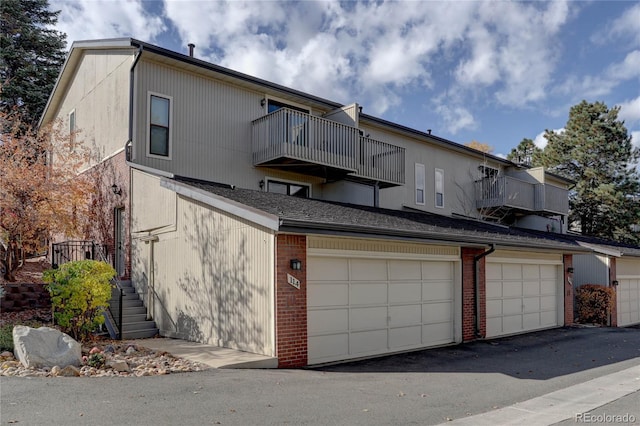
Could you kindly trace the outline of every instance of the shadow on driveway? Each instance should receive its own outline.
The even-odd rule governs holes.
[[[382,372],[386,373],[401,372],[435,372],[486,373],[497,372],[517,378],[532,380],[545,380],[636,358],[640,364],[640,326],[621,328],[572,326],[503,338],[465,343],[454,346],[424,350],[316,368],[314,370],[332,372]]]

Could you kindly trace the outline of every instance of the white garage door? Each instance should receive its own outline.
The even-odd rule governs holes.
[[[640,323],[640,277],[618,277],[619,284],[616,290],[617,292],[617,325],[620,327]]]
[[[556,326],[559,322],[559,311],[563,302],[558,294],[561,283],[559,276],[559,268],[557,264],[533,263],[519,262],[515,260],[507,262],[499,262],[486,260],[486,317],[487,337],[493,337],[536,330]]]
[[[454,261],[407,260],[378,258],[309,255],[307,281],[308,300],[308,350],[309,364],[314,364],[450,343],[454,340]]]

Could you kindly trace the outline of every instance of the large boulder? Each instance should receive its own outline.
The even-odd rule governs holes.
[[[49,327],[32,328],[27,326],[14,326],[13,331],[14,355],[26,368],[38,368],[69,365],[80,366],[82,361],[81,345],[68,335],[57,330]]]

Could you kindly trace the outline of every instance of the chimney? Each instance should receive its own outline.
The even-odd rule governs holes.
[[[189,52],[189,56],[192,57],[193,57],[194,50],[195,46],[195,44],[191,43],[188,44]]]
[[[427,133],[430,135],[431,135],[432,129],[427,129]]]

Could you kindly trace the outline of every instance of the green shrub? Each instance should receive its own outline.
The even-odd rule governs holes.
[[[43,275],[44,282],[49,283],[48,288],[52,298],[52,303],[54,322],[60,326],[62,330],[77,340],[85,340],[104,320],[102,313],[107,307],[111,294],[111,280],[116,274],[115,270],[108,263],[90,260],[84,260],[62,264],[59,269],[45,271]]]
[[[9,351],[13,352],[14,347],[13,342],[13,337],[12,333],[13,329],[13,324],[7,324],[0,327],[0,352]]]
[[[614,289],[602,285],[592,284],[585,284],[577,288],[576,293],[576,301],[577,315],[580,322],[585,323],[593,323],[607,325],[610,313],[613,307],[614,297]]]

